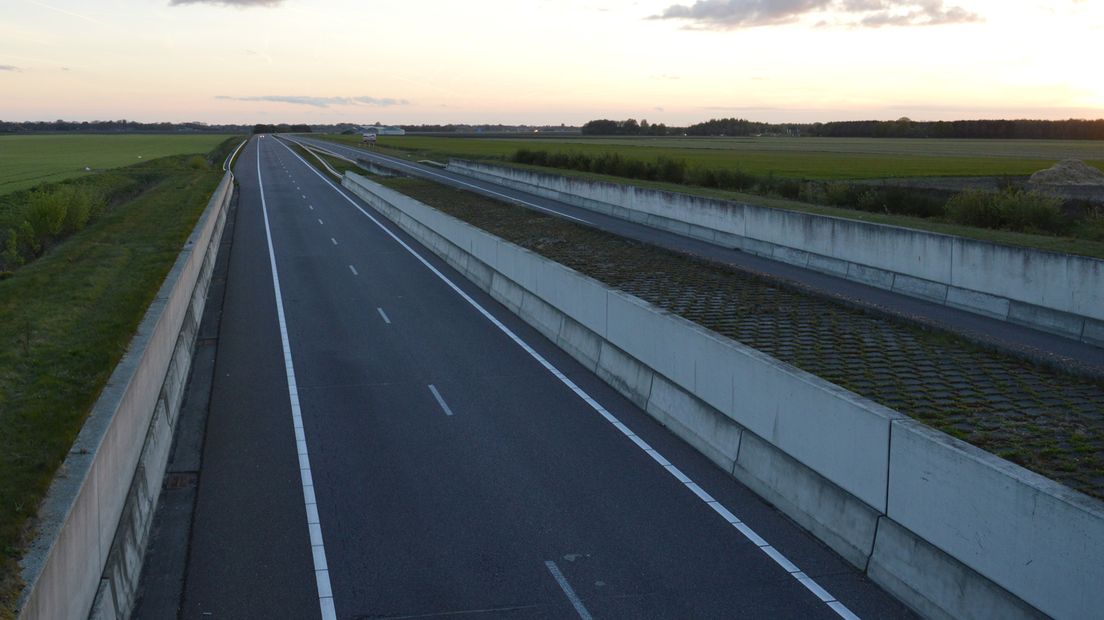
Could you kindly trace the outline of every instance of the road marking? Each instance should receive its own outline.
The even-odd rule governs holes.
[[[801,584],[819,597],[821,592],[830,597],[832,596],[801,571],[748,526],[741,521],[618,419],[598,402],[470,296],[414,249],[299,156],[284,145],[297,158],[355,208],[376,225],[508,337],[585,402],[594,410],[667,471],[751,542],[789,573]],[[825,601],[832,610],[843,618],[854,619],[859,618],[833,596],[831,601]],[[821,590],[813,591],[810,585],[815,585]]]
[[[306,199],[306,196],[304,195],[301,196],[303,197],[301,198]]]
[[[313,205],[308,205],[308,206],[310,210],[314,210],[314,209]]]
[[[592,617],[572,587],[563,575],[555,562],[549,560],[545,562],[546,567],[571,603],[582,620],[592,620]]]
[[[561,212],[514,197],[509,196],[486,188],[462,181],[430,171],[420,167],[413,166],[401,161],[378,155],[365,153],[369,155],[399,166],[417,170],[422,173],[437,177],[475,189],[481,192],[488,193],[505,199],[509,201],[519,203],[542,211],[573,220],[591,226],[595,226],[594,224],[586,220]],[[321,147],[315,147],[323,150]]]
[[[320,218],[318,218],[318,221],[320,225],[324,225],[324,223],[322,219]]]
[[[349,268],[353,275],[359,275],[357,271],[353,265],[348,265]]]
[[[429,384],[428,387],[431,392],[436,400],[447,416],[452,416],[453,413],[436,388],[433,384]]]
[[[377,310],[380,315],[386,324],[391,324],[391,321],[388,316],[385,312],[381,307],[378,307]]]
[[[227,172],[230,168],[230,163],[241,149],[248,141],[248,137],[247,139],[242,141],[238,146],[227,158],[224,162],[222,169]]]
[[[305,434],[284,310],[274,248],[264,192],[260,161],[260,144],[257,150],[257,171],[265,230],[283,353],[285,369],[301,476],[301,483],[308,520],[308,528],[320,609],[323,620],[337,620],[321,528]]]
[[[338,244],[339,243],[335,239],[331,237],[331,241],[334,246],[337,246]]]

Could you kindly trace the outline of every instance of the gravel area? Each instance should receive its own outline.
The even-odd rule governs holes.
[[[546,215],[417,179],[390,179],[380,181],[438,209],[777,358],[1087,494],[1104,499],[1104,385],[983,349],[958,337],[866,313],[747,272],[629,240]]]

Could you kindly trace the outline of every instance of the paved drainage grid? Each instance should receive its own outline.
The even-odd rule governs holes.
[[[872,315],[814,295],[801,293],[746,272],[632,241],[528,210],[420,180],[402,179],[382,182],[443,211],[715,331],[1097,498],[1104,498],[1104,386],[980,348],[959,338]]]

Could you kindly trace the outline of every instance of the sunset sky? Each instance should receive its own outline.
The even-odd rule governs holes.
[[[140,121],[466,123],[578,124],[594,118],[633,118],[678,125],[729,115],[770,122],[908,118],[919,120],[974,118],[1104,118],[1104,72],[1100,65],[1104,35],[1104,0],[775,0],[546,1],[478,0],[471,2],[412,0],[4,0],[0,6],[0,120],[127,119]]]

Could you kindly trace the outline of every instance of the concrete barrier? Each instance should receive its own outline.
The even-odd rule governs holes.
[[[1104,579],[1104,505],[809,374],[653,306],[359,176],[347,172],[343,184],[430,249],[725,470],[758,492],[882,585],[928,617],[1035,617],[1044,612],[1059,618],[1089,617],[1104,609]]]
[[[922,299],[1029,326],[1104,347],[1104,260],[1006,245],[911,229],[700,197],[470,161],[451,160],[448,170],[659,228],[839,276]]]
[[[20,564],[24,587],[17,605],[20,619],[128,618],[133,603],[144,550],[190,365],[191,354],[233,189],[232,174],[226,173],[144,317],[125,354],[110,377],[57,474],[39,512],[39,521],[31,548]]]

